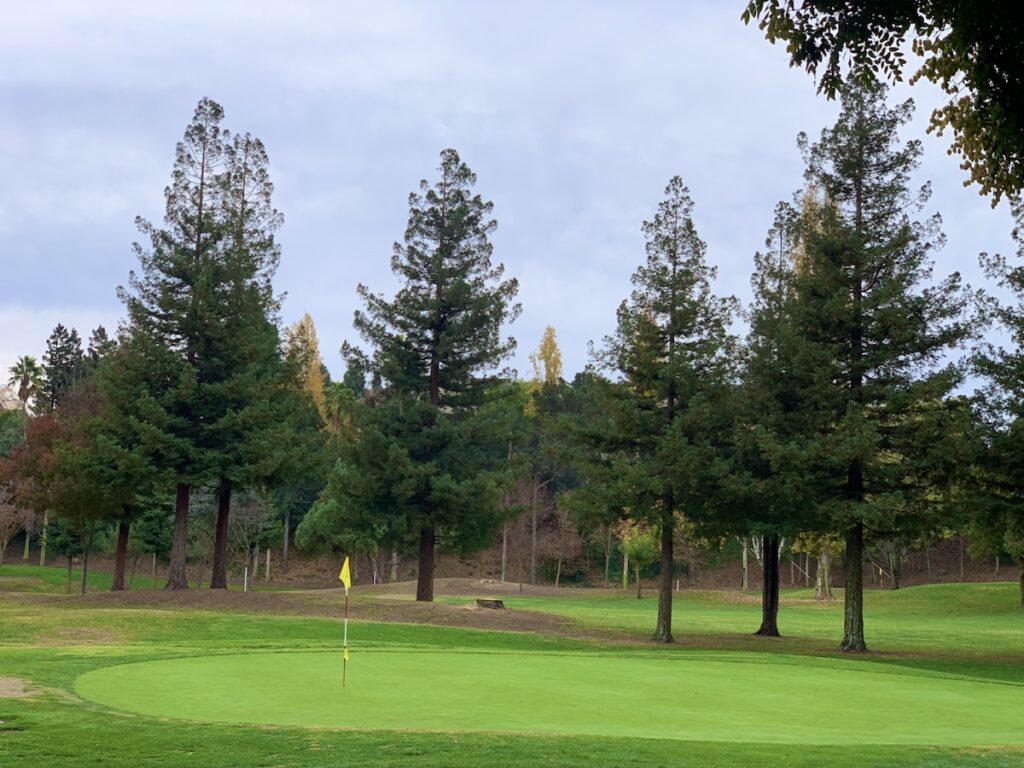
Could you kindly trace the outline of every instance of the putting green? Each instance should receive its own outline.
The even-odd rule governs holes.
[[[393,651],[376,649],[353,652],[348,669],[348,686],[342,689],[339,654],[320,652],[262,653],[181,658],[127,664],[93,670],[77,678],[76,691],[84,698],[113,708],[144,715],[201,721],[367,729],[472,730],[779,743],[999,745],[1024,743],[1024,686],[953,677],[863,661],[738,653],[555,654]]]

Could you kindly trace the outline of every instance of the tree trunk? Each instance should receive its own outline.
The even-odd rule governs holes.
[[[435,529],[431,527],[423,527],[420,531],[419,554],[419,563],[418,568],[416,601],[433,602],[433,580],[435,553]]]
[[[397,550],[393,550],[391,555],[390,564],[390,569],[389,578],[392,583],[398,581],[399,575],[399,554]]]
[[[537,573],[538,537],[538,518],[537,514],[538,492],[536,481],[534,481],[533,498],[531,506],[531,541],[530,564],[530,583],[535,585]]]
[[[928,577],[930,582],[933,577],[931,560],[930,559],[930,547],[925,547],[925,560]]]
[[[623,566],[622,589],[624,590],[628,589],[629,567],[629,560],[628,555],[624,554],[623,557]]]
[[[965,553],[964,538],[962,534],[958,534],[959,542],[959,581],[963,583],[965,575],[965,559],[964,555]]]
[[[893,590],[897,590],[901,588],[902,572],[902,553],[898,552],[895,555],[891,564],[891,576],[892,582],[891,586]]]
[[[288,571],[289,544],[290,530],[290,508],[286,508],[283,521],[284,525],[284,533],[282,557],[281,570],[281,575],[287,575]]]
[[[810,554],[805,552],[804,568],[804,572],[805,588],[810,588]]]
[[[634,567],[635,569],[635,574],[637,590],[636,599],[642,599],[642,583],[640,577],[640,570],[638,562]]]
[[[502,527],[502,551],[500,575],[500,580],[503,584],[506,580],[507,570],[508,537],[508,524],[506,521]]]
[[[85,533],[83,524],[83,550],[82,571],[80,589],[82,595],[86,594],[87,590],[88,560],[91,550],[93,542],[95,527],[95,520],[90,525],[88,534]]]
[[[72,574],[72,555],[68,553],[66,560],[66,594],[70,594],[71,590]]]
[[[847,530],[845,538],[844,574],[845,580],[844,635],[840,650],[848,652],[863,652],[867,650],[864,633],[863,604],[863,523],[859,521]]]
[[[661,527],[661,552],[658,594],[658,610],[656,628],[652,639],[657,642],[666,643],[673,643],[672,624],[673,595],[674,545],[674,527],[673,500],[670,493],[665,500],[665,508],[662,514]],[[638,579],[638,598],[639,596],[639,577]]]
[[[763,535],[762,544],[762,623],[755,635],[776,637],[780,636],[778,627],[779,589],[779,560],[780,540],[777,535]]]
[[[44,511],[43,518],[43,522],[40,539],[39,562],[40,567],[45,566],[48,534],[48,511]]]
[[[157,590],[157,555],[155,551],[152,555],[152,588]]]
[[[742,559],[741,582],[741,590],[745,592],[748,590],[749,583],[748,568],[748,540],[746,536],[741,539],[742,547]]]
[[[131,569],[126,587],[129,591],[131,589],[133,582],[134,578],[140,558],[140,554],[136,552],[134,556]]]
[[[114,573],[111,591],[124,591],[126,587],[125,581],[127,562],[127,554],[130,524],[127,518],[122,518],[119,525],[117,542],[115,553],[115,560]]]
[[[210,589],[227,589],[226,563],[232,487],[230,481],[222,479],[218,491],[218,502]]]
[[[1024,558],[1022,558],[1017,561],[1019,572],[1018,576],[1020,600],[1020,608],[1024,610]]]
[[[185,483],[178,483],[176,489],[175,515],[172,547],[170,558],[168,577],[165,589],[176,590],[189,588],[186,572],[187,544],[190,486]]]
[[[795,586],[795,562],[793,554],[791,552],[790,557],[790,584],[791,588]]]
[[[610,585],[609,578],[610,563],[612,546],[612,533],[611,526],[606,526],[605,562],[604,565],[604,585],[606,588]]]
[[[34,526],[34,515],[25,527],[24,532],[25,537],[24,542],[24,546],[22,558],[23,562],[28,562],[30,557],[30,547],[31,537]]]
[[[826,546],[816,560],[817,560],[815,579],[815,600],[831,600],[833,596],[830,588],[828,576],[830,565],[830,557]]]

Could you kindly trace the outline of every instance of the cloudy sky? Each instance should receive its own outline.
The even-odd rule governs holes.
[[[652,213],[670,176],[681,174],[696,203],[695,222],[719,271],[718,290],[748,298],[752,254],[762,244],[774,205],[800,186],[802,168],[794,137],[801,129],[814,136],[835,118],[837,106],[816,95],[813,80],[738,18],[744,2],[606,2],[595,0],[502,3],[462,2],[127,2],[40,1],[6,6],[0,39],[0,365],[5,371],[19,354],[43,354],[47,334],[58,321],[77,327],[84,337],[99,322],[113,329],[122,313],[114,291],[134,266],[135,215],[160,220],[174,149],[198,99],[207,95],[224,105],[226,127],[262,137],[270,153],[277,205],[286,217],[278,289],[287,292],[283,318],[290,323],[308,310],[316,322],[325,361],[336,376],[343,370],[337,349],[352,334],[357,282],[386,293],[394,287],[389,270],[390,246],[404,232],[408,194],[422,177],[432,178],[440,149],[454,146],[478,175],[478,191],[496,205],[495,254],[520,281],[523,315],[510,330],[520,340],[515,365],[523,376],[546,323],[556,328],[569,376],[587,363],[587,342],[607,334],[644,248],[639,224]],[[1009,213],[962,186],[962,175],[943,138],[924,137],[928,114],[940,96],[927,84],[896,88],[893,98],[915,97],[919,112],[906,137],[923,137],[925,153],[919,180],[932,179],[935,191],[928,209],[942,212],[949,243],[936,257],[938,275],[957,269],[978,285],[977,252],[1011,252]]]

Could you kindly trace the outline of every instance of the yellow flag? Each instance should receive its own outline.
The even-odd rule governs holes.
[[[346,646],[343,650],[343,660],[347,662],[349,659],[349,652],[347,647]]]
[[[347,591],[351,586],[351,579],[349,565],[349,558],[346,557],[340,572],[339,578]]]

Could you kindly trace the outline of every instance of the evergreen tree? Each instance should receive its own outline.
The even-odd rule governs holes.
[[[865,651],[863,617],[863,561],[865,530],[890,532],[901,525],[901,516],[921,511],[920,499],[938,482],[954,453],[940,426],[952,413],[945,398],[959,379],[955,366],[942,364],[945,356],[968,335],[963,316],[966,298],[957,273],[932,286],[930,253],[943,242],[937,216],[922,221],[910,218],[928,199],[928,187],[912,192],[908,179],[919,163],[920,142],[900,143],[897,130],[912,116],[912,102],[888,109],[883,86],[854,84],[843,89],[841,117],[812,146],[803,141],[809,183],[825,192],[818,219],[803,222],[801,265],[796,278],[796,319],[801,335],[800,361],[807,376],[803,396],[817,415],[813,448],[819,509],[844,537],[845,606],[843,651]]]
[[[189,500],[192,487],[210,479],[217,469],[203,442],[208,424],[217,422],[223,413],[213,412],[202,391],[204,385],[224,380],[223,352],[214,345],[221,337],[210,325],[223,314],[217,303],[218,252],[224,237],[223,216],[225,136],[220,126],[224,110],[210,99],[200,100],[191,122],[177,146],[171,185],[165,189],[166,210],[162,229],[138,217],[137,225],[147,244],[135,244],[141,271],[130,273],[129,288],[119,290],[128,312],[130,354],[126,358],[124,390],[134,390],[135,399],[118,399],[119,406],[138,413],[137,420],[158,426],[161,460],[173,475],[176,486],[175,525],[167,589],[187,589],[186,565]]]
[[[654,640],[672,643],[673,548],[677,514],[702,517],[722,458],[720,441],[735,341],[727,329],[736,311],[736,299],[715,296],[710,285],[717,272],[705,259],[706,246],[697,233],[691,218],[693,203],[679,176],[669,182],[654,219],[643,224],[648,260],[633,273],[633,293],[619,308],[616,333],[607,339],[600,361],[619,376],[621,383],[609,387],[611,419],[601,453],[612,457],[613,472],[618,476],[619,507],[636,519],[647,517],[660,530],[660,571],[658,615]]]
[[[43,379],[39,391],[38,399],[44,412],[51,413],[55,410],[65,396],[82,378],[84,371],[84,359],[79,335],[75,329],[68,329],[59,323],[46,341],[47,348],[43,358]]]
[[[225,143],[225,172],[220,178],[220,226],[224,236],[213,260],[215,309],[219,313],[207,330],[209,347],[219,364],[201,390],[215,419],[210,423],[203,438],[204,446],[216,465],[218,501],[211,580],[211,588],[225,588],[231,495],[233,489],[263,485],[284,474],[288,451],[295,448],[291,433],[283,429],[293,414],[288,412],[298,402],[283,391],[287,384],[287,373],[279,354],[278,314],[279,301],[273,292],[272,281],[280,260],[280,248],[275,236],[284,219],[272,204],[273,185],[269,173],[269,160],[262,142],[248,134],[239,134]]]
[[[799,243],[798,212],[783,202],[776,208],[774,224],[766,240],[766,251],[755,254],[755,270],[751,281],[754,297],[749,313],[750,329],[744,351],[742,385],[739,390],[734,457],[736,502],[732,507],[736,535],[746,536],[752,533],[761,537],[762,593],[762,621],[756,635],[778,636],[779,580],[779,550],[782,537],[792,538],[812,524],[805,513],[813,505],[804,480],[806,475],[802,451],[807,424],[806,408],[814,408],[801,400],[800,370],[793,315]]]
[[[1018,261],[1012,262],[1000,255],[983,255],[982,264],[988,274],[1014,301],[1007,302],[990,295],[986,301],[987,314],[1007,334],[1009,343],[1004,347],[990,343],[982,345],[975,353],[974,368],[987,379],[988,385],[982,393],[989,430],[988,448],[982,461],[983,503],[975,504],[972,525],[973,537],[990,552],[998,555],[1005,551],[1019,568],[1020,604],[1024,609],[1024,452],[1022,438],[1024,431],[1024,265],[1024,205],[1018,202],[1014,211],[1017,224],[1013,234],[1018,244]]]
[[[104,326],[100,325],[92,332],[89,338],[86,354],[86,365],[89,372],[95,371],[101,360],[113,352],[116,348],[116,340],[110,339]]]
[[[365,491],[387,508],[407,535],[417,536],[419,543],[418,601],[432,601],[435,546],[438,536],[465,550],[486,541],[500,517],[500,477],[496,472],[505,454],[500,418],[495,417],[496,380],[493,372],[514,349],[514,339],[500,337],[502,326],[519,315],[516,280],[503,279],[503,266],[492,264],[492,204],[471,191],[477,178],[455,151],[449,148],[440,154],[439,180],[432,186],[425,180],[409,199],[410,213],[403,243],[396,243],[391,266],[401,285],[392,300],[358,287],[366,309],[356,313],[355,326],[371,348],[370,369],[380,385],[367,435],[376,434],[356,448],[345,471],[366,472],[365,482],[379,490],[383,472],[394,480],[388,499],[380,499],[374,489]],[[358,493],[345,491],[341,505],[348,510],[359,505]],[[351,348],[345,347],[351,359],[359,359]]]

